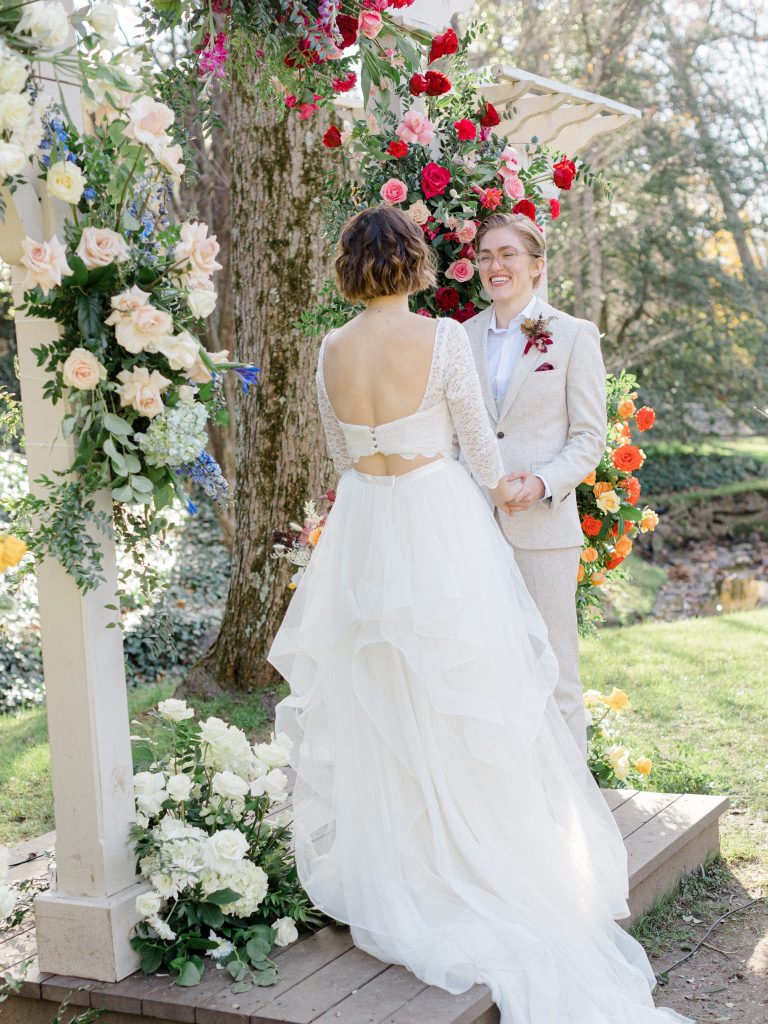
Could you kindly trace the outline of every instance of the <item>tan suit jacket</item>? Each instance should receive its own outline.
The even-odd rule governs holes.
[[[576,318],[537,298],[532,316],[553,317],[547,328],[554,341],[545,354],[533,347],[516,363],[504,398],[497,404],[491,391],[487,363],[487,332],[492,306],[487,308],[464,323],[470,339],[486,407],[498,439],[504,467],[507,473],[524,470],[544,476],[551,489],[551,497],[535,503],[529,510],[498,518],[504,535],[513,546],[532,550],[581,546],[582,536],[574,488],[597,466],[606,446],[606,406],[605,371],[600,349],[599,331],[592,322]],[[536,367],[548,363],[554,369],[537,372]]]

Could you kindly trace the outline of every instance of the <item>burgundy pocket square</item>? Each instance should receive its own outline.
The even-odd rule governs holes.
[[[543,363],[536,367],[535,372],[548,371],[554,369],[553,365],[549,363]]]

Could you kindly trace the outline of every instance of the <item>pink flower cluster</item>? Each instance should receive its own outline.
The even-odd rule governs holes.
[[[211,75],[216,78],[222,78],[225,74],[224,66],[228,58],[228,51],[226,45],[227,35],[223,31],[216,34],[213,47],[210,46],[210,34],[206,33],[201,46],[194,51],[199,54],[199,71],[202,76]]]

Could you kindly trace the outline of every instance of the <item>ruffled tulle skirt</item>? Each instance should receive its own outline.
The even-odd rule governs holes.
[[[290,683],[291,694],[276,707],[276,729],[293,739],[295,846],[299,878],[316,907],[350,926],[354,944],[385,962],[403,965],[425,982],[459,994],[478,982],[489,985],[504,1024],[653,1024],[690,1021],[671,1010],[653,1008],[654,975],[643,949],[613,919],[627,917],[627,858],[621,835],[553,700],[557,668],[542,621],[489,508],[463,467],[445,458],[398,477],[376,477],[349,470],[342,476],[329,520],[270,651],[269,660]]]

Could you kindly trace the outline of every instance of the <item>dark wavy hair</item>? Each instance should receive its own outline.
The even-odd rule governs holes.
[[[436,282],[435,257],[423,234],[422,229],[403,212],[390,206],[369,207],[354,215],[345,223],[338,243],[335,270],[338,288],[342,296],[350,301],[369,301],[379,296],[407,293],[412,294],[433,286]]]

